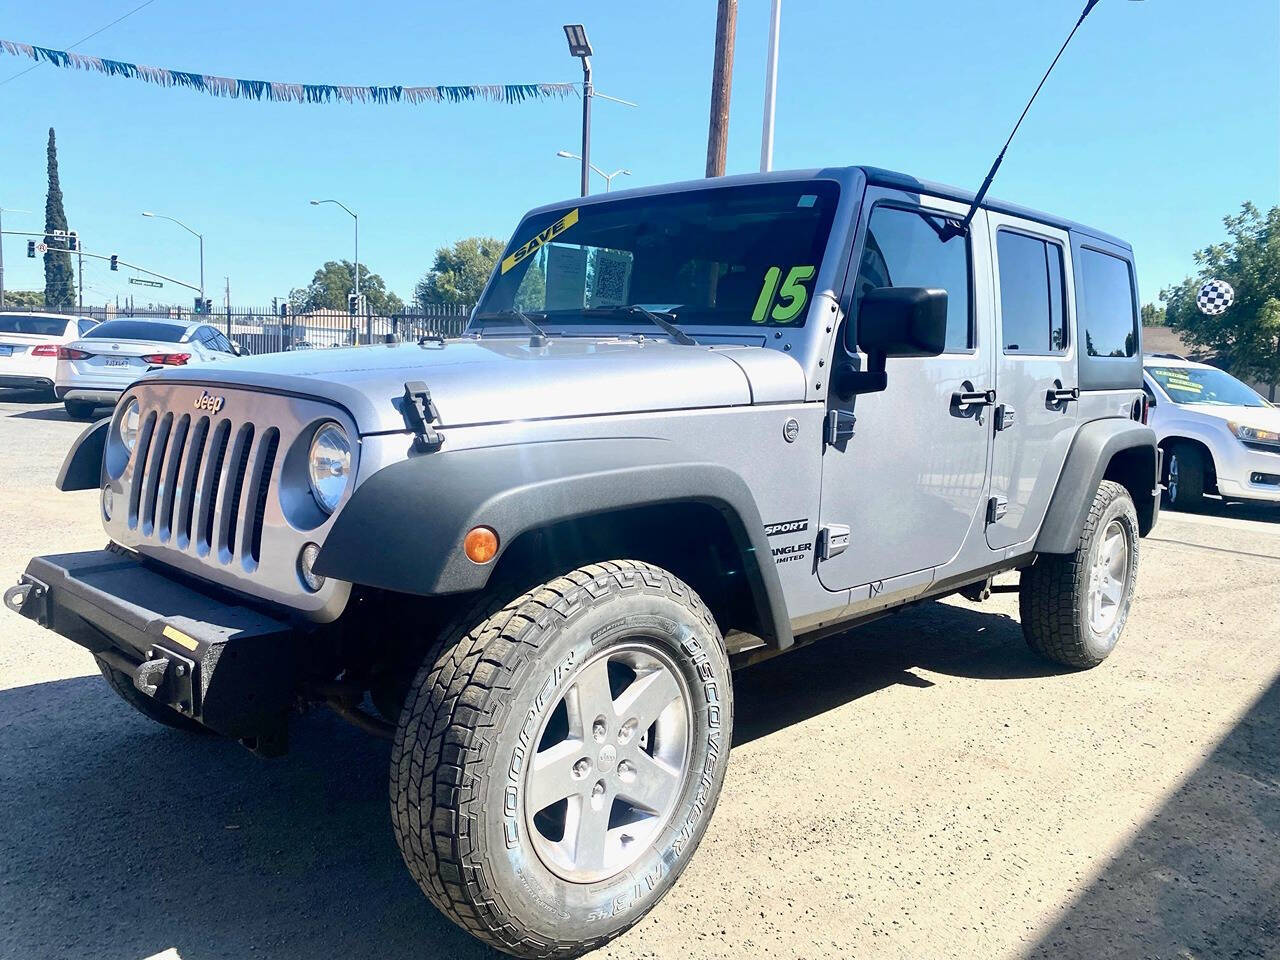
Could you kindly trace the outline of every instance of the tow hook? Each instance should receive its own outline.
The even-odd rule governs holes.
[[[32,603],[33,607],[24,614],[43,626],[47,626],[47,611],[45,603],[49,591],[46,585],[24,575],[23,579],[18,584],[7,589],[3,596],[5,606],[16,613],[23,614],[27,604]]]

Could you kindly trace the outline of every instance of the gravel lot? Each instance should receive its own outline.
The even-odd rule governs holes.
[[[1016,597],[930,603],[851,634],[753,668],[737,676],[737,731],[728,782],[706,839],[680,883],[650,916],[600,957],[1098,958],[1280,957],[1280,510],[1221,505],[1198,517],[1166,513],[1142,549],[1138,598],[1119,649],[1100,669],[1063,674],[1029,655],[1016,620]],[[262,762],[232,743],[171,732],[134,714],[107,689],[86,652],[6,611],[0,615],[0,958],[183,958],[466,958],[490,955],[434,912],[402,868],[386,812],[387,746],[319,712],[296,724],[289,757]],[[56,407],[11,394],[0,399],[0,577],[12,583],[31,554],[102,547],[94,493],[59,494],[51,486],[67,446],[80,429]]]

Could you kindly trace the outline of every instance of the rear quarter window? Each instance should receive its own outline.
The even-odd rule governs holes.
[[[1133,358],[1138,350],[1138,313],[1131,265],[1124,259],[1084,246],[1077,266],[1081,273],[1082,303],[1080,309],[1080,324],[1085,355],[1091,357],[1114,358]]]

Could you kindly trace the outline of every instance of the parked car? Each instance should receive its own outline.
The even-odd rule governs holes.
[[[1233,499],[1280,502],[1280,410],[1232,375],[1207,364],[1166,356],[1151,356],[1144,361],[1144,387],[1151,410],[1149,419],[1164,453],[1165,504],[1178,509],[1194,510],[1201,504],[1204,493],[1214,493]]]
[[[640,920],[677,880],[706,830],[729,764],[734,714],[732,668],[763,660],[931,597],[988,598],[996,575],[1017,570],[1023,635],[1035,653],[1076,670],[1100,664],[1114,649],[1131,610],[1140,544],[1159,515],[1157,438],[1146,425],[1137,291],[1130,245],[1087,226],[988,199],[965,220],[973,194],[871,167],[731,177],[578,199],[533,210],[517,226],[462,337],[362,349],[291,352],[145,375],[127,389],[112,417],[82,434],[59,475],[62,489],[98,489],[108,549],[34,558],[4,600],[9,607],[92,650],[109,685],[139,712],[174,728],[217,731],[267,755],[283,752],[298,701],[326,704],[361,727],[391,739],[390,806],[395,835],[411,874],[439,910],[486,943],[520,957],[570,957],[602,944]]]
[[[63,401],[68,416],[80,420],[90,420],[99,406],[115,403],[125,388],[150,369],[224,360],[245,352],[210,324],[159,319],[121,318],[102,322],[81,338],[58,348],[55,396]]]
[[[0,317],[0,387],[19,388],[52,391],[55,386],[58,347],[88,333],[97,323],[94,319],[65,314],[1,312]]]

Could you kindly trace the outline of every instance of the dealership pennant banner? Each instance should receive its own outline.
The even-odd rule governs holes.
[[[238,79],[137,64],[0,39],[0,52],[67,69],[78,69],[134,79],[162,86],[179,86],[222,97],[306,103],[326,103],[335,101],[382,104],[404,102],[411,104],[472,101],[477,100],[515,104],[530,100],[558,99],[579,91],[577,83],[484,84],[411,86],[404,85],[376,86],[298,83]]]

